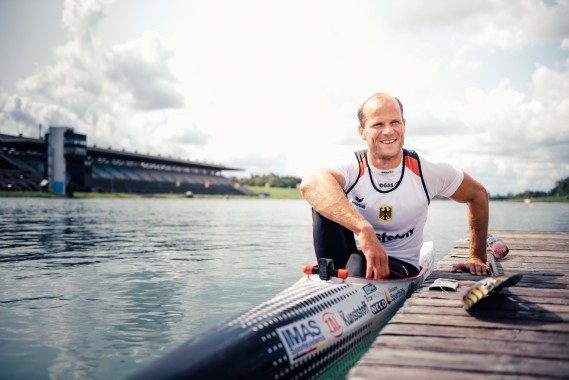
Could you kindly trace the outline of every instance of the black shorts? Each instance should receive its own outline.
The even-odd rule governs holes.
[[[315,251],[317,258],[329,258],[333,260],[336,268],[347,268],[350,276],[355,277],[365,277],[366,271],[366,261],[364,255],[357,249],[353,233],[344,227],[324,217],[313,209],[313,238]],[[388,277],[390,279],[408,278],[416,276],[420,270],[413,265],[389,256],[389,265],[390,273]]]
[[[388,279],[396,279],[409,278],[418,275],[420,271],[418,268],[411,264],[396,258],[388,257],[389,272]],[[356,251],[350,255],[346,266],[349,276],[354,277],[366,277],[366,260],[362,252],[363,251]]]

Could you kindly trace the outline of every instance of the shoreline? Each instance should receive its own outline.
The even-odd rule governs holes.
[[[176,194],[172,193],[152,194],[126,193],[75,193],[73,197],[68,197],[61,195],[43,192],[23,191],[0,191],[0,198],[59,198],[82,199],[89,199],[94,198],[98,199],[129,198],[151,198],[172,199],[191,198],[203,199],[219,199],[223,198],[238,199],[303,199],[298,189],[282,188],[249,187],[247,188],[257,194],[252,196],[246,195],[229,195],[219,194],[215,195],[195,194],[191,197],[187,197],[182,193]],[[569,197],[559,196],[557,197],[545,197],[532,199],[534,204],[541,203],[569,203]],[[494,200],[490,199],[490,202],[505,202],[524,203],[523,199],[513,198],[515,199],[504,199]]]
[[[186,198],[189,199],[221,199],[225,198],[236,199],[304,199],[298,189],[282,188],[246,187],[257,195],[233,195],[217,194],[213,195],[207,194],[195,194],[191,197],[187,197],[184,193],[158,193],[154,194],[126,193],[120,193],[76,192],[71,198],[64,195],[35,191],[0,191],[0,198],[54,198],[85,199],[140,198],[180,199]]]

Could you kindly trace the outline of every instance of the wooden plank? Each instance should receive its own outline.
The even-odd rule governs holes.
[[[556,323],[562,322],[569,319],[569,305],[567,305],[567,300],[561,300],[565,303],[533,303],[510,294],[498,294],[485,300],[480,301],[480,305],[473,309],[466,311],[463,307],[461,298],[462,294],[453,294],[452,298],[445,299],[437,298],[416,297],[409,299],[401,309],[399,314],[419,314],[449,316],[474,316],[480,319],[487,317],[508,317],[512,319],[535,320],[549,321]]]
[[[397,363],[400,365],[400,372],[404,372],[409,368],[423,368],[423,378],[432,378],[429,374],[429,370],[434,368],[467,372],[469,377],[475,374],[481,375],[481,378],[487,378],[488,374],[531,376],[538,378],[549,377],[553,378],[566,379],[569,372],[569,360],[554,360],[535,358],[520,357],[513,355],[499,355],[471,353],[458,355],[447,352],[440,352],[432,350],[393,349],[375,349],[371,348],[364,356],[350,373],[350,377],[353,375],[363,379],[367,373],[370,378],[377,378],[377,370],[386,365],[393,365]],[[362,371],[366,367],[374,367],[376,371]],[[372,377],[374,372],[376,377]]]
[[[483,320],[478,319],[471,316],[446,316],[438,314],[415,314],[407,313],[403,314],[398,312],[388,323],[413,324],[424,324],[426,327],[431,325],[440,326],[445,325],[460,326],[464,328],[478,327],[483,326],[490,330],[503,328],[518,329],[522,328],[527,330],[544,331],[552,331],[569,332],[569,324],[557,321],[539,320],[526,320],[522,318],[503,320],[508,315],[501,315],[493,317],[487,317]]]
[[[412,296],[383,329],[368,351],[348,374],[348,379],[409,378],[455,379],[459,378],[490,379],[569,378],[569,275],[569,234],[562,232],[549,233],[517,231],[492,231],[494,235],[504,239],[511,252],[504,260],[497,261],[501,273],[522,273],[524,278],[514,287],[505,289],[499,294],[482,301],[476,308],[466,311],[462,304],[462,295],[481,278],[467,273],[450,273],[452,264],[468,258],[468,239],[459,239],[452,250],[441,260],[423,287]],[[438,277],[453,278],[459,281],[460,286],[457,292],[427,290],[429,285]]]
[[[382,329],[381,336],[393,335],[418,337],[420,336],[449,337],[477,338],[483,335],[485,340],[502,342],[505,341],[510,341],[518,343],[522,343],[547,342],[553,344],[566,344],[569,340],[569,332],[561,332],[555,331],[551,332],[545,331],[538,331],[518,329],[495,329],[489,337],[486,333],[486,328],[482,327],[474,327],[467,329],[460,326],[446,325],[438,326],[430,325],[427,329],[422,325],[416,325],[406,324],[404,330],[398,323],[391,323]]]
[[[508,295],[511,297],[515,297],[515,301],[520,304],[517,308],[511,307],[511,304],[500,305],[505,309],[512,309],[526,308],[530,309],[534,308],[536,303],[539,303],[545,306],[552,304],[553,308],[546,307],[551,312],[556,312],[556,310],[566,313],[569,305],[569,298],[556,298],[552,297],[548,298],[539,296],[531,297],[533,296],[518,296]],[[462,293],[457,296],[453,295],[446,298],[421,296],[422,297],[416,297],[408,301],[409,305],[428,306],[443,308],[441,307],[463,307],[462,302]],[[559,306],[565,306],[565,309],[555,309]]]
[[[369,379],[388,379],[407,380],[430,379],[445,380],[468,379],[473,377],[466,372],[460,369],[456,370],[440,368],[429,368],[427,372],[424,368],[419,368],[408,367],[403,370],[401,364],[398,363],[394,364],[384,364],[379,368],[376,366],[365,366],[362,364],[360,368],[350,373],[350,379],[354,380]],[[521,376],[517,374],[484,374],[484,380],[535,380],[535,376]]]
[[[566,256],[569,252],[565,252],[561,255],[549,255],[541,254],[541,252],[529,252],[521,257],[521,255],[515,258],[508,256],[504,259],[497,262],[499,264],[509,266],[513,264],[523,264],[528,263],[537,264],[541,266],[551,266],[562,265],[567,266]],[[446,258],[438,262],[439,266],[451,264],[467,259],[468,253],[464,251],[464,254],[459,256],[457,255]]]
[[[564,342],[556,344],[549,342],[534,342],[531,344],[523,344],[518,342],[513,345],[511,341],[503,340],[493,340],[491,343],[486,337],[474,337],[466,338],[462,336],[445,337],[401,336],[389,335],[383,334],[382,339],[375,342],[372,346],[375,349],[399,349],[432,350],[439,352],[447,352],[450,354],[457,352],[464,354],[476,353],[481,354],[504,355],[514,355],[519,357],[549,359],[569,360],[569,342]]]

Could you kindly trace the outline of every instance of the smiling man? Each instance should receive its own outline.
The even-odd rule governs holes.
[[[376,279],[411,277],[419,273],[418,264],[428,206],[433,197],[441,195],[467,205],[466,209],[470,233],[470,250],[469,259],[453,266],[452,271],[464,270],[477,275],[489,274],[490,270],[486,262],[486,243],[489,213],[488,208],[488,196],[484,187],[470,176],[447,163],[433,162],[421,154],[403,148],[406,124],[403,114],[403,106],[398,99],[383,93],[377,93],[366,100],[358,110],[359,134],[366,143],[366,147],[337,165],[318,169],[302,179],[300,190],[313,209],[314,244],[317,258],[332,258],[337,268],[347,268],[350,275]]]

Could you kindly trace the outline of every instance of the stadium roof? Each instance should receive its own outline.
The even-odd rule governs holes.
[[[156,155],[152,155],[140,154],[136,152],[129,152],[122,150],[114,150],[110,148],[106,149],[93,146],[87,148],[87,154],[95,159],[99,157],[108,159],[137,161],[158,164],[172,165],[218,171],[238,171],[243,169],[227,167],[222,165],[178,159]],[[21,149],[29,149],[41,151],[45,150],[45,139],[28,138],[21,135],[17,136],[0,134],[0,146],[5,147],[11,147]]]

